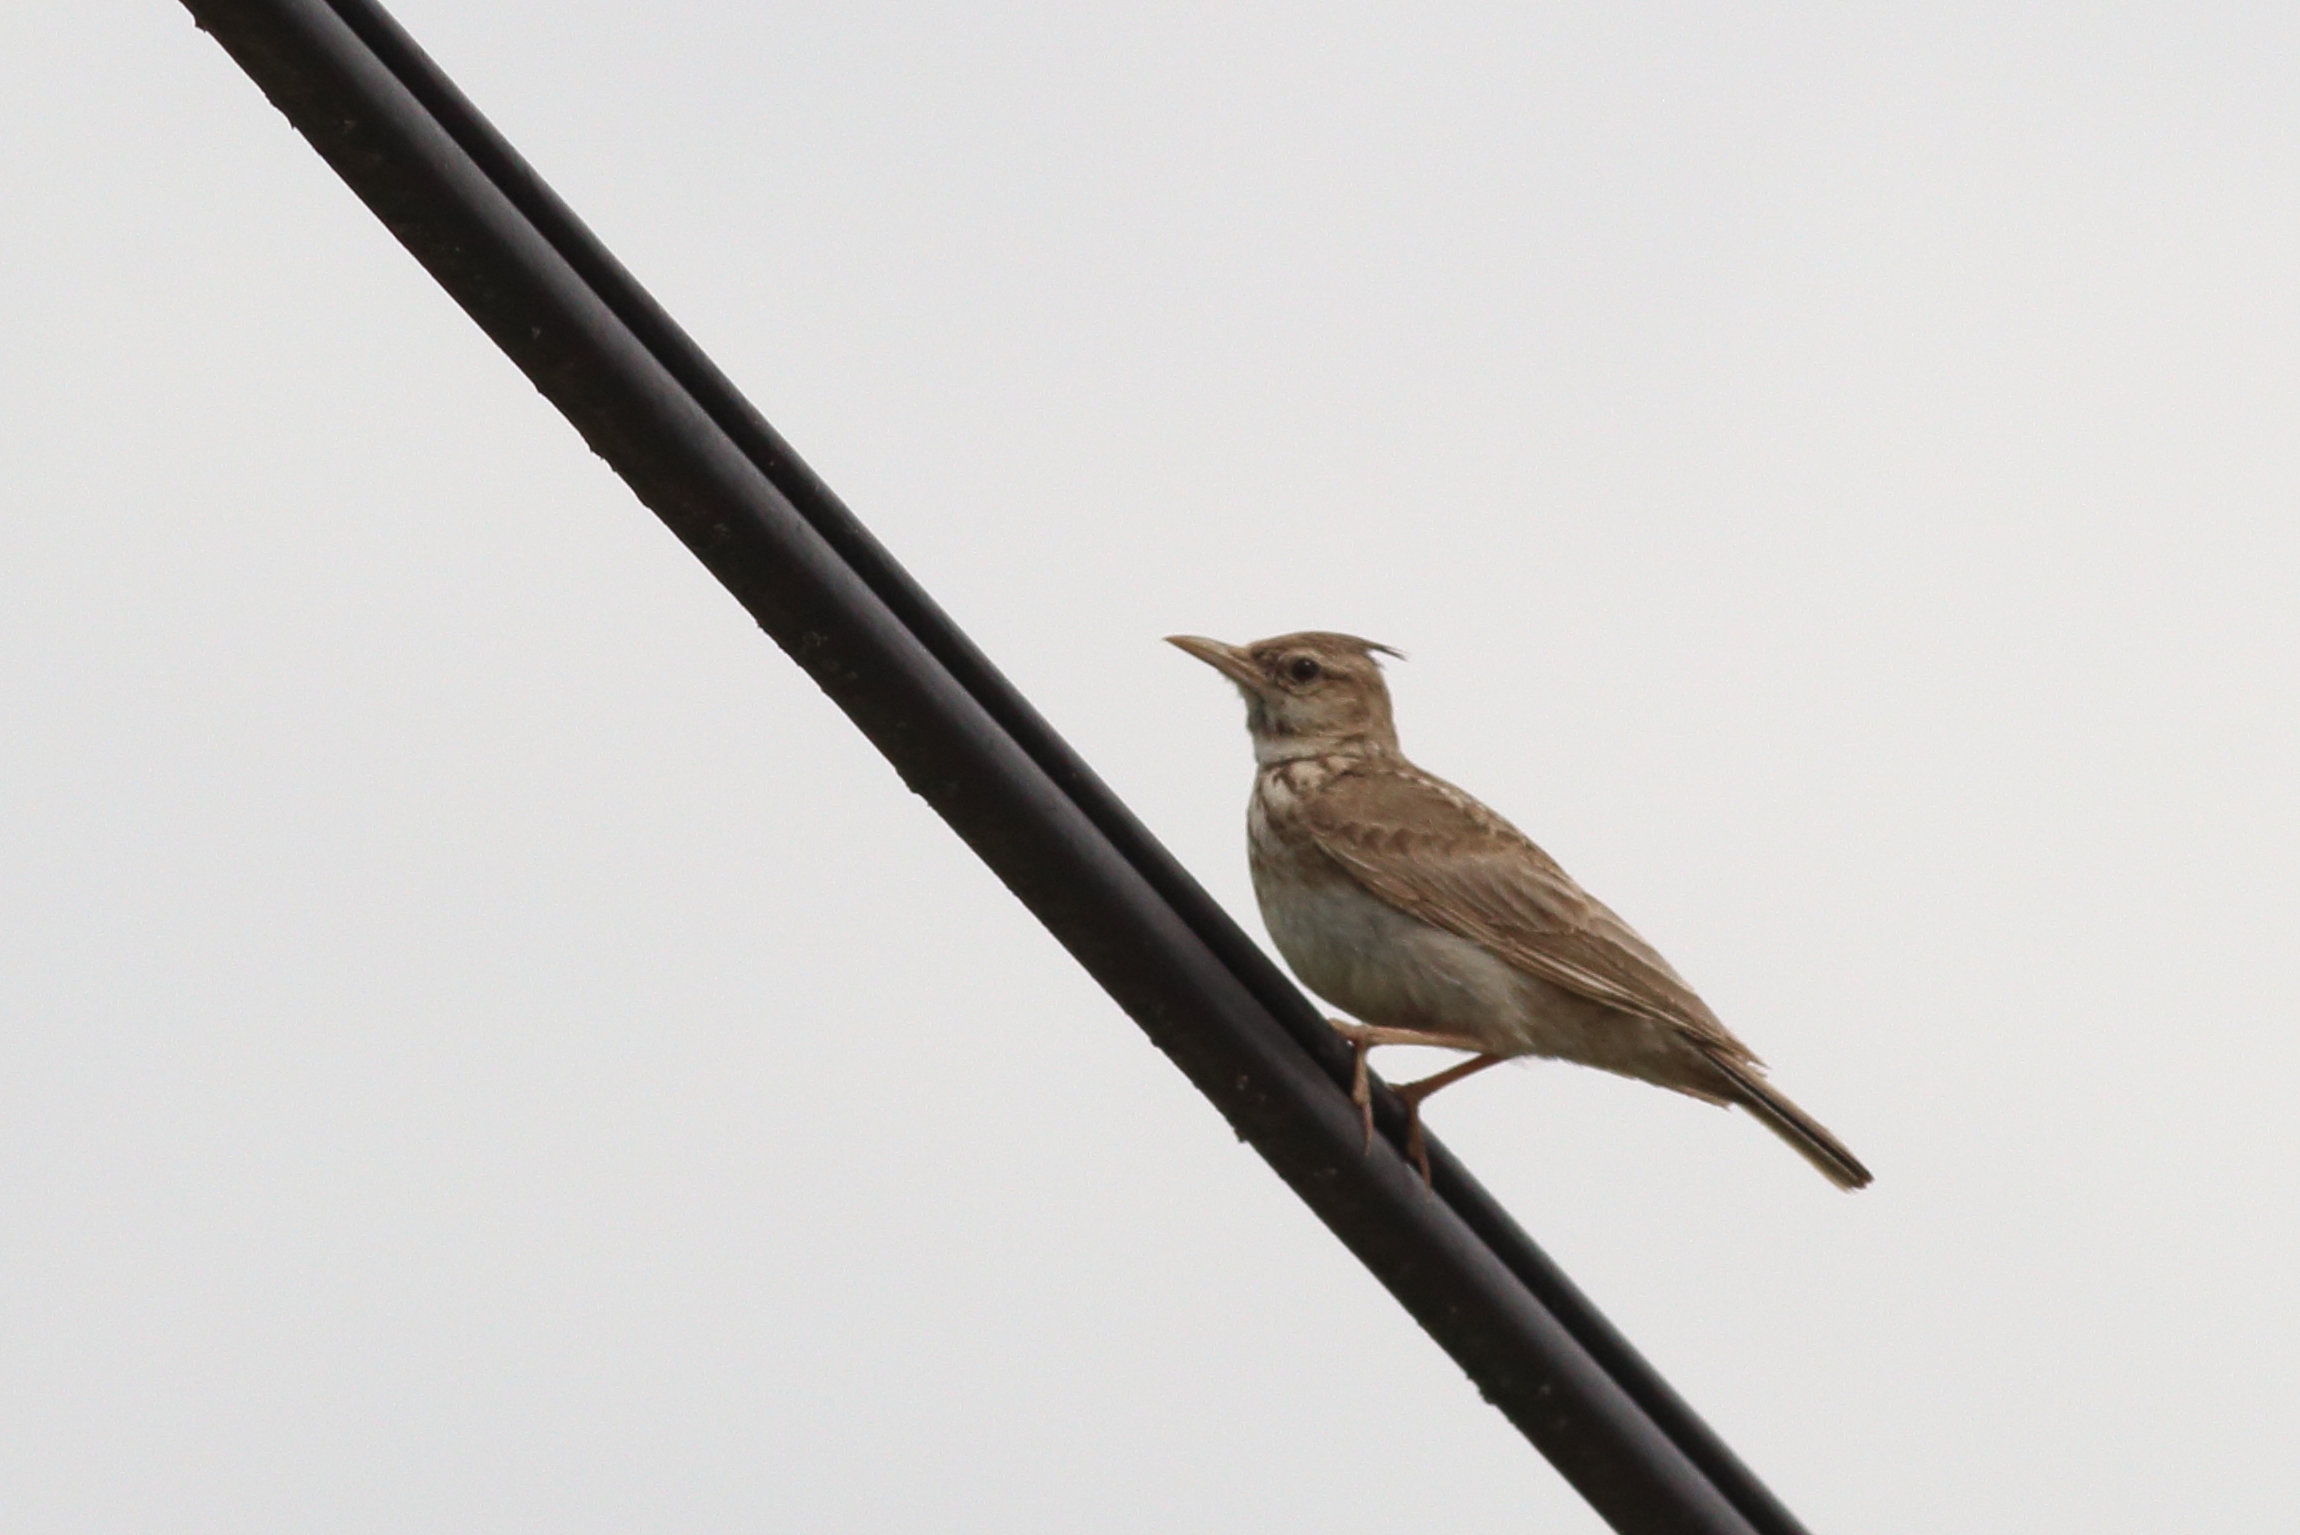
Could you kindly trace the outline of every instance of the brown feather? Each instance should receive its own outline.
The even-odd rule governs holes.
[[[1324,852],[1375,896],[1442,929],[1477,943],[1517,968],[1621,1011],[1674,1025],[1713,1055],[1754,1065],[1760,1063],[1653,948],[1616,914],[1582,890],[1560,865],[1515,827],[1468,794],[1398,758],[1353,762],[1302,804],[1301,822]]]
[[[1719,1059],[1716,1064],[1734,1086],[1733,1098],[1840,1188],[1850,1191],[1866,1187],[1874,1180],[1870,1172],[1841,1141],[1744,1063]]]
[[[1840,1142],[1763,1079],[1761,1064],[1650,945],[1508,821],[1459,789],[1404,759],[1377,655],[1395,652],[1350,635],[1311,630],[1237,647],[1197,636],[1173,636],[1173,643],[1229,678],[1244,695],[1258,769],[1247,821],[1254,889],[1274,943],[1306,985],[1366,1023],[1339,1027],[1365,1049],[1391,1043],[1475,1050],[1471,1067],[1514,1054],[1539,1054],[1617,1072],[1716,1104],[1741,1104],[1842,1188],[1864,1187],[1871,1175]],[[1422,1084],[1428,1092],[1462,1076],[1460,1066]]]

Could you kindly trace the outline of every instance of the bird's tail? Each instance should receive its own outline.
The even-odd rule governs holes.
[[[1843,1190],[1857,1190],[1873,1182],[1872,1175],[1863,1164],[1833,1135],[1762,1078],[1754,1067],[1741,1062],[1711,1057],[1731,1084],[1733,1098]]]

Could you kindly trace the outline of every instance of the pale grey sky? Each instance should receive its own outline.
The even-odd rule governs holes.
[[[1846,1198],[1748,1120],[1565,1066],[1492,1072],[1436,1101],[1432,1123],[1816,1531],[2270,1529],[2300,1514],[2297,1081],[2300,579],[2300,20],[2270,7],[826,7],[401,2],[398,15],[816,466],[1253,932],[1241,836],[1249,759],[1236,698],[1158,636],[1338,626],[1390,641],[1407,749],[1507,812],[1657,943],[1880,1180]],[[1594,1518],[556,417],[169,0],[0,8],[0,573],[0,1513],[11,1530],[1596,1530]]]

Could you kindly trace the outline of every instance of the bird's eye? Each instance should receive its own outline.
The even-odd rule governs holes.
[[[1307,656],[1300,656],[1293,659],[1288,665],[1287,670],[1292,680],[1298,683],[1306,684],[1315,680],[1321,675],[1321,667],[1315,659]]]

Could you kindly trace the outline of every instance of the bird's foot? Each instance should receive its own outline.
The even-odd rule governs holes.
[[[1496,1064],[1505,1057],[1494,1054],[1482,1054],[1433,1075],[1395,1088],[1407,1107],[1408,1123],[1404,1152],[1421,1173],[1426,1189],[1435,1189],[1421,1116],[1421,1105],[1426,1098],[1443,1088]]]
[[[1469,1051],[1474,1057],[1435,1075],[1396,1089],[1408,1106],[1408,1125],[1405,1152],[1421,1171],[1427,1188],[1433,1183],[1419,1113],[1421,1100],[1437,1090],[1498,1061],[1501,1057],[1487,1053],[1484,1041],[1466,1035],[1357,1023],[1330,1017],[1327,1022],[1353,1047],[1355,1053],[1351,1099],[1360,1111],[1364,1147],[1369,1154],[1374,1136],[1374,1119],[1368,1062],[1369,1050],[1379,1045],[1407,1045]]]
[[[1457,1069],[1401,1086],[1395,1089],[1406,1105],[1407,1127],[1403,1148],[1405,1156],[1420,1172],[1426,1190],[1435,1190],[1421,1110],[1423,1102],[1430,1094],[1466,1073]]]
[[[1363,1149],[1370,1154],[1374,1131],[1373,1113],[1368,1061],[1370,1050],[1375,1042],[1368,1027],[1329,1017],[1328,1023],[1353,1046],[1354,1056],[1351,1102],[1359,1108],[1363,1132]]]
[[[1421,1115],[1421,1094],[1407,1097],[1408,1124],[1404,1147],[1405,1156],[1418,1168],[1427,1191],[1435,1191]]]

